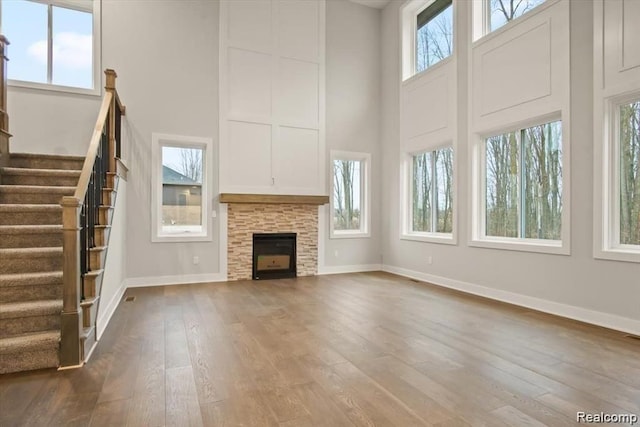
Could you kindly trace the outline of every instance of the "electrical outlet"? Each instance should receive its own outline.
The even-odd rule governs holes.
[[[194,256],[193,259],[193,263],[194,265],[198,265],[199,263],[199,258],[198,256]]]
[[[339,251],[337,250],[334,251],[334,256],[337,257],[339,256]]]
[[[211,216],[212,218],[216,218],[217,216],[217,212],[214,210],[213,209]]]
[[[428,256],[427,258],[427,262],[430,266],[432,263],[432,256]]]

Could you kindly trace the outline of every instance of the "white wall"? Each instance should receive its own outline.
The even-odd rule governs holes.
[[[570,122],[571,148],[571,256],[563,256],[469,247],[470,171],[468,112],[469,98],[469,45],[461,41],[471,40],[469,29],[471,2],[460,1],[457,19],[458,31],[458,148],[455,159],[458,170],[458,219],[459,243],[453,246],[399,240],[399,160],[398,147],[400,142],[399,91],[400,74],[399,9],[401,2],[391,2],[382,13],[382,96],[383,218],[383,259],[389,269],[478,293],[553,310],[578,317],[591,316],[592,321],[637,330],[640,319],[640,268],[639,264],[594,260],[592,251],[593,138],[592,134],[593,46],[593,6],[591,2],[571,2],[571,76]],[[425,261],[430,255],[433,261],[431,266]]]
[[[380,208],[381,182],[380,129],[380,30],[381,10],[355,4],[346,0],[332,0],[327,2],[326,13],[326,108],[327,180],[332,177],[329,161],[330,149],[370,153],[372,157],[371,210],[371,236],[366,238],[328,239],[330,214],[328,205],[324,206],[325,234],[324,260],[326,268],[320,271],[345,271],[337,267],[377,265],[381,263],[380,238],[381,213]]]
[[[177,282],[184,276],[200,276],[206,279],[219,271],[218,258],[218,224],[213,220],[213,241],[186,243],[151,243],[151,136],[153,132],[170,134],[214,138],[214,165],[217,164],[217,133],[218,129],[217,88],[218,3],[206,1],[190,1],[187,6],[180,2],[155,2],[152,7],[147,2],[103,2],[103,66],[115,69],[119,75],[117,86],[127,110],[128,139],[131,151],[126,159],[129,169],[127,237],[129,259],[126,276],[144,282],[143,277],[173,276]],[[209,178],[210,194],[218,194],[216,174]],[[199,256],[200,264],[194,265],[192,261],[194,256]]]
[[[96,322],[97,334],[99,340],[119,303],[126,289],[125,282],[127,271],[128,258],[127,241],[127,181],[120,177],[117,189],[116,204],[113,215],[112,224],[105,264],[99,303],[98,317]]]
[[[221,1],[220,6],[221,25],[220,34],[220,155],[223,160],[220,164],[220,192],[272,194],[325,194],[325,1],[257,0],[241,1]]]

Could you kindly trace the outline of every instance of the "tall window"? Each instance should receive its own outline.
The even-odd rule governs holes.
[[[332,151],[331,155],[332,177],[331,186],[332,190],[331,205],[331,237],[365,237],[369,235],[369,174],[370,154],[360,153]]]
[[[97,82],[97,59],[99,55],[96,48],[100,45],[96,39],[99,33],[97,26],[99,19],[94,18],[94,3],[90,0],[51,0],[47,1],[11,0],[1,0],[2,30],[11,43],[10,50],[10,63],[8,67],[8,78],[11,84],[24,85],[43,88],[62,87],[89,90],[99,86]]]
[[[501,237],[523,239],[561,240],[562,218],[562,127],[561,120],[487,138],[485,148],[485,235],[489,237]]]
[[[453,11],[452,0],[436,0],[417,15],[416,20],[416,36],[415,41],[416,49],[415,72],[418,73],[432,66],[451,55],[453,51]]]
[[[618,170],[619,190],[619,245],[640,245],[640,99],[630,103],[620,105],[618,113],[619,121],[619,166]]]
[[[154,208],[154,241],[182,239],[187,240],[202,240],[208,236],[208,222],[207,169],[208,165],[207,158],[208,140],[154,134],[154,160],[156,164],[154,179],[155,187],[153,204]]]
[[[409,234],[442,233],[452,233],[453,229],[453,148],[449,147],[438,150],[418,153],[411,156],[410,175],[410,207]]]
[[[544,2],[546,0],[485,0],[489,2],[489,32],[494,31],[514,19],[526,13]]]

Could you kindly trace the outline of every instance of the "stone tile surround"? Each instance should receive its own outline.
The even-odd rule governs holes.
[[[317,274],[318,241],[318,206],[303,204],[272,204],[250,203],[229,203],[227,212],[228,224],[227,254],[228,272],[228,280],[252,280],[252,257],[253,233],[293,232],[297,234],[297,276],[309,276]]]

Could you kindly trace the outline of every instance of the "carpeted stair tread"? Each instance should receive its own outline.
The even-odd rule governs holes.
[[[0,185],[0,192],[13,193],[40,193],[47,194],[54,193],[64,195],[72,195],[75,191],[77,187],[71,186],[47,186],[25,185]]]
[[[60,314],[63,306],[62,300],[40,300],[38,301],[29,301],[0,304],[0,319],[7,319],[51,315]]]
[[[58,204],[0,204],[0,214],[5,213],[11,213],[34,212],[60,212],[63,208]]]
[[[0,354],[7,354],[20,353],[43,349],[51,349],[57,351],[60,339],[60,331],[45,331],[43,332],[31,333],[12,337],[8,337],[0,339]]]
[[[23,224],[19,225],[0,225],[0,234],[32,234],[49,233],[62,232],[62,225],[51,224],[39,225],[26,225]]]
[[[37,248],[0,248],[0,258],[11,256],[16,257],[23,257],[37,255],[54,255],[58,254],[62,255],[62,247],[41,247]]]
[[[31,176],[29,175],[48,176],[55,177],[59,176],[74,177],[80,178],[81,170],[53,169],[20,168],[8,167],[0,168],[0,173],[3,175],[24,175]]]
[[[53,272],[41,272],[33,273],[11,274],[0,274],[0,287],[30,286],[35,285],[62,285],[62,280],[63,276],[62,271],[57,271]]]
[[[72,169],[81,170],[84,162],[85,158],[79,156],[61,155],[26,153],[10,153],[9,164],[10,167],[18,167],[44,169]]]

